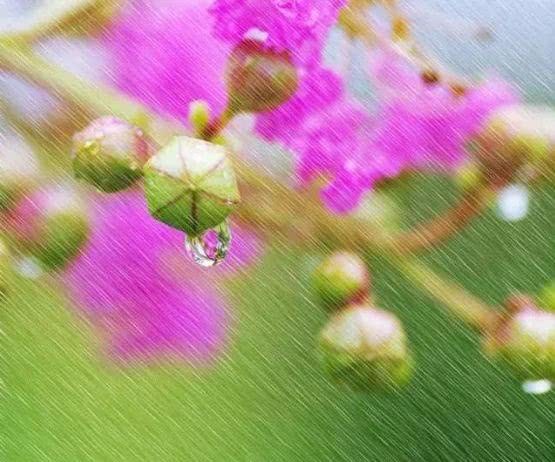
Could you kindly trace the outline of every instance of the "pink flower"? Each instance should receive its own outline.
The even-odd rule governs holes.
[[[333,74],[320,70],[323,77],[318,79],[316,74],[309,74],[304,86],[292,100],[274,112],[259,117],[257,131],[268,139],[281,141],[295,152],[297,159],[297,176],[302,184],[322,175],[328,182],[322,193],[322,198],[330,209],[339,213],[348,212],[356,206],[364,194],[372,189],[377,181],[393,177],[407,169],[431,169],[448,171],[460,165],[466,158],[465,144],[478,130],[491,113],[502,106],[512,104],[518,99],[514,90],[502,80],[488,80],[467,90],[464,95],[457,96],[449,89],[439,84],[433,85],[423,83],[418,72],[397,57],[386,53],[379,53],[372,63],[372,75],[376,81],[380,98],[376,113],[372,117],[359,105],[348,100],[341,89],[340,81],[334,79]],[[326,91],[312,84],[313,75]]]
[[[289,50],[298,63],[314,63],[319,61],[324,40],[329,29],[335,21],[340,8],[346,4],[346,0],[215,0],[212,7],[211,12],[216,20],[215,27],[215,32],[218,37],[226,41],[236,44],[253,32],[263,34],[267,45],[277,50]]]
[[[297,176],[301,183],[306,183],[321,175],[328,179],[328,183],[322,192],[322,199],[329,208],[338,213],[347,212],[359,202],[364,193],[371,189],[377,180],[398,174],[401,167],[395,157],[388,157],[372,143],[374,120],[360,104],[350,100],[342,100],[318,112],[307,119],[300,129],[299,134],[290,147],[297,155]]]
[[[377,114],[374,141],[384,152],[401,158],[406,167],[441,169],[451,169],[460,165],[466,157],[465,144],[479,129],[488,116],[498,108],[516,102],[518,98],[515,90],[501,80],[491,79],[469,89],[461,96],[454,95],[450,89],[440,84],[426,84],[420,77],[419,73],[399,58],[389,53],[379,52],[371,62],[371,74],[377,84],[381,103]]]
[[[89,244],[66,272],[64,279],[81,310],[108,338],[107,350],[113,358],[122,360],[154,358],[161,356],[183,358],[194,362],[211,358],[224,345],[229,322],[224,301],[219,293],[213,290],[213,284],[220,280],[225,271],[217,273],[195,266],[186,259],[183,247],[183,234],[153,220],[148,213],[143,199],[138,193],[129,192],[99,200],[95,208],[96,218]],[[234,247],[240,249],[240,258],[235,264],[243,264],[253,257],[256,242],[251,237],[235,239]]]
[[[339,100],[344,95],[343,84],[340,77],[327,69],[318,67],[313,69],[303,71],[299,87],[295,95],[288,101],[275,110],[259,114],[257,118],[256,127],[256,132],[269,141],[281,141],[286,144],[290,143],[295,136],[298,128],[307,118]]]
[[[212,36],[212,19],[207,11],[209,0],[197,0],[193,2],[180,0],[132,0],[117,19],[113,27],[106,32],[105,43],[112,53],[116,84],[122,89],[157,111],[184,118],[188,112],[188,102],[199,98],[208,101],[215,112],[220,111],[226,103],[226,94],[223,82],[224,70],[230,48]]]

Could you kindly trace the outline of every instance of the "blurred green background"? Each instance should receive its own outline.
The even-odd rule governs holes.
[[[383,261],[371,261],[380,305],[397,312],[405,324],[418,365],[411,385],[398,394],[356,394],[335,387],[321,374],[314,357],[314,338],[325,320],[325,314],[313,304],[306,280],[315,257],[277,246],[245,277],[228,285],[235,321],[231,347],[214,366],[202,370],[173,365],[116,369],[96,354],[92,332],[73,313],[59,291],[46,282],[17,281],[17,292],[2,308],[2,347],[4,461],[453,461],[555,461],[555,393],[538,396],[526,395],[509,375],[488,362],[479,351],[478,337],[441,311],[441,307],[422,294]],[[515,225],[500,221],[491,212],[441,250],[427,256],[426,260],[442,273],[455,279],[490,302],[500,302],[510,289],[536,290],[555,274],[555,214],[552,206],[555,189],[546,187],[534,194],[529,217]],[[408,222],[426,217],[453,199],[443,179],[416,179],[396,191],[398,199],[412,212]]]
[[[319,370],[314,355],[314,339],[327,317],[313,302],[307,283],[311,266],[319,256],[292,250],[285,243],[273,246],[247,276],[227,284],[234,321],[231,346],[212,367],[199,369],[174,364],[119,369],[99,357],[94,334],[71,308],[60,286],[45,280],[38,282],[20,279],[13,281],[16,293],[0,307],[2,424],[0,460],[12,462],[141,461],[258,461],[555,461],[555,392],[539,396],[526,395],[508,373],[487,362],[479,350],[479,337],[448,315],[433,300],[422,294],[384,261],[371,261],[375,288],[380,305],[397,313],[404,323],[418,365],[411,385],[398,394],[356,394],[334,387]],[[513,224],[500,221],[492,210],[447,245],[423,258],[433,267],[491,303],[500,303],[511,289],[534,292],[555,276],[555,187],[545,186],[533,192],[529,217]],[[551,1],[482,0],[406,2],[420,4],[496,26],[497,40],[486,47],[428,32],[424,38],[436,52],[471,74],[492,67],[518,82],[531,100],[554,102],[553,24],[555,12]],[[429,217],[453,199],[454,191],[440,178],[415,178],[394,191],[405,212],[405,225]],[[369,97],[364,86],[357,87],[359,97]],[[420,31],[430,32],[425,24]]]

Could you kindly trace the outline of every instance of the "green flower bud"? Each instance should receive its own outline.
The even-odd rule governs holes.
[[[105,116],[94,121],[83,130],[75,135],[73,141],[73,166],[76,178],[85,180],[103,192],[116,192],[128,188],[142,176],[142,168],[149,156],[150,148],[149,142],[142,131],[136,127],[122,120],[109,116]]]
[[[412,369],[410,356],[407,349],[405,334],[399,321],[393,314],[367,305],[352,305],[333,316],[320,334],[319,346],[324,367],[334,381],[348,386],[353,389],[363,391],[380,390],[393,391],[406,384],[410,378]]]
[[[298,75],[295,67],[288,52],[276,52],[267,48],[260,42],[253,40],[246,40],[239,44],[231,53],[228,65],[226,77],[229,97],[229,109],[232,113],[247,112],[259,112],[274,109],[285,102],[294,95],[298,86]]]
[[[55,185],[37,191],[21,200],[7,218],[6,228],[7,236],[17,250],[21,252],[35,257],[48,269],[56,269],[62,267],[75,257],[87,240],[90,229],[89,220],[84,205],[72,189],[64,186]]]
[[[178,135],[148,161],[144,168],[146,197],[151,216],[172,227],[183,231],[191,236],[197,236],[222,223],[232,211],[240,198],[234,170],[225,147],[201,140]]]
[[[546,310],[555,312],[555,279],[548,284],[541,290],[538,298],[538,302],[541,307]]]
[[[454,180],[459,189],[463,191],[469,191],[475,188],[483,181],[483,177],[482,172],[479,165],[473,163],[469,163],[464,165],[455,172]]]
[[[394,232],[399,229],[401,221],[401,215],[400,206],[388,191],[374,191],[362,200],[358,208],[353,212],[352,217],[374,226],[379,227],[387,231]]]
[[[525,163],[535,163],[555,156],[555,110],[544,106],[522,105],[514,105],[505,107],[495,112],[486,123],[484,128],[472,143],[476,156],[489,171],[502,172],[506,175],[512,175],[516,169]]]
[[[0,136],[1,145],[0,150],[0,212],[9,210],[17,201],[21,197],[36,184],[40,173],[39,163],[32,148],[22,139],[14,135],[8,135],[4,137]]]
[[[494,332],[487,338],[485,343],[486,351],[489,355],[508,365],[519,380],[539,380],[544,379],[555,380],[555,313],[548,312],[540,310],[533,305],[528,305],[501,322]]]
[[[368,294],[370,287],[370,275],[363,260],[355,254],[347,252],[338,252],[331,255],[321,262],[312,275],[312,285],[319,301],[326,309],[331,310],[339,308],[344,306],[351,302],[363,300]]]
[[[191,125],[195,130],[196,133],[199,134],[203,133],[210,121],[210,109],[207,102],[202,100],[192,101],[189,105],[189,121]]]

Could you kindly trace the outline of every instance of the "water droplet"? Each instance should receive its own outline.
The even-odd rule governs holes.
[[[529,190],[523,185],[516,184],[505,187],[499,194],[497,201],[497,210],[499,217],[506,221],[513,222],[522,220],[527,216],[529,209]]]
[[[33,257],[24,257],[17,259],[14,263],[14,267],[16,272],[21,276],[27,279],[35,280],[40,278],[44,273],[44,272],[38,260]]]
[[[544,379],[539,380],[534,380],[526,381],[522,384],[522,388],[525,393],[530,394],[537,395],[544,394],[548,392],[552,389],[553,384],[550,380]]]
[[[293,18],[297,16],[298,12],[298,5],[297,0],[275,0],[275,5],[278,10],[285,16],[289,18]]]
[[[185,243],[185,247],[189,255],[193,260],[197,264],[204,267],[211,267],[220,263],[226,258],[231,242],[232,237],[230,229],[226,221],[215,228],[199,236],[187,236]]]

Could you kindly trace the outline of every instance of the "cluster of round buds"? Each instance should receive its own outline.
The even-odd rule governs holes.
[[[320,356],[325,369],[332,379],[353,389],[363,391],[379,390],[394,391],[406,384],[411,376],[411,360],[406,343],[406,337],[400,322],[393,314],[366,304],[356,304],[347,307],[333,316],[320,334],[319,343]]]
[[[145,193],[150,213],[156,219],[191,236],[198,236],[223,223],[239,201],[240,197],[234,170],[226,148],[210,142],[183,136],[176,136],[144,165]]]
[[[14,135],[8,135],[4,136],[0,134],[1,141],[0,154],[0,212],[4,212],[8,210],[29,190],[36,184],[39,177],[40,171],[39,163],[33,150],[24,140]]]
[[[362,301],[368,296],[370,289],[370,275],[364,262],[360,257],[355,254],[348,252],[337,252],[324,259],[312,274],[312,287],[318,299],[322,306],[329,310],[334,310],[342,307],[352,302]]]
[[[142,167],[149,157],[150,153],[150,142],[140,129],[120,119],[110,116],[105,116],[94,121],[84,129],[73,137],[73,166],[76,177],[84,180],[93,185],[101,191],[110,193],[119,191],[129,187],[142,177]]]
[[[510,179],[523,164],[532,164],[555,157],[555,110],[548,107],[528,105],[513,105],[502,108],[491,115],[483,129],[473,141],[476,156],[487,173],[499,176],[505,179]]]
[[[294,95],[298,86],[298,75],[289,53],[285,51],[277,52],[268,48],[261,42],[254,40],[245,40],[232,50],[229,60],[226,75],[227,88],[229,97],[228,110],[234,114],[242,112],[259,112],[274,109],[285,102]]]
[[[501,361],[509,366],[519,380],[555,380],[555,313],[542,310],[535,305],[533,300],[521,297],[510,303],[510,310],[487,337],[484,343],[486,353],[490,356]]]
[[[7,238],[16,250],[25,255],[33,256],[47,269],[56,269],[62,267],[75,257],[88,238],[90,227],[88,216],[84,205],[73,190],[69,187],[64,185],[52,185],[32,192],[21,199],[7,216],[4,225]]]
[[[370,299],[370,274],[363,260],[353,253],[342,251],[330,255],[317,267],[312,276],[312,286],[321,305],[328,311],[333,311],[333,315],[321,332],[319,339],[319,353],[324,368],[334,381],[347,385],[353,389],[367,391],[375,389],[382,390],[394,390],[402,386],[409,380],[411,373],[411,360],[407,348],[405,335],[400,322],[393,314],[374,307]]]

